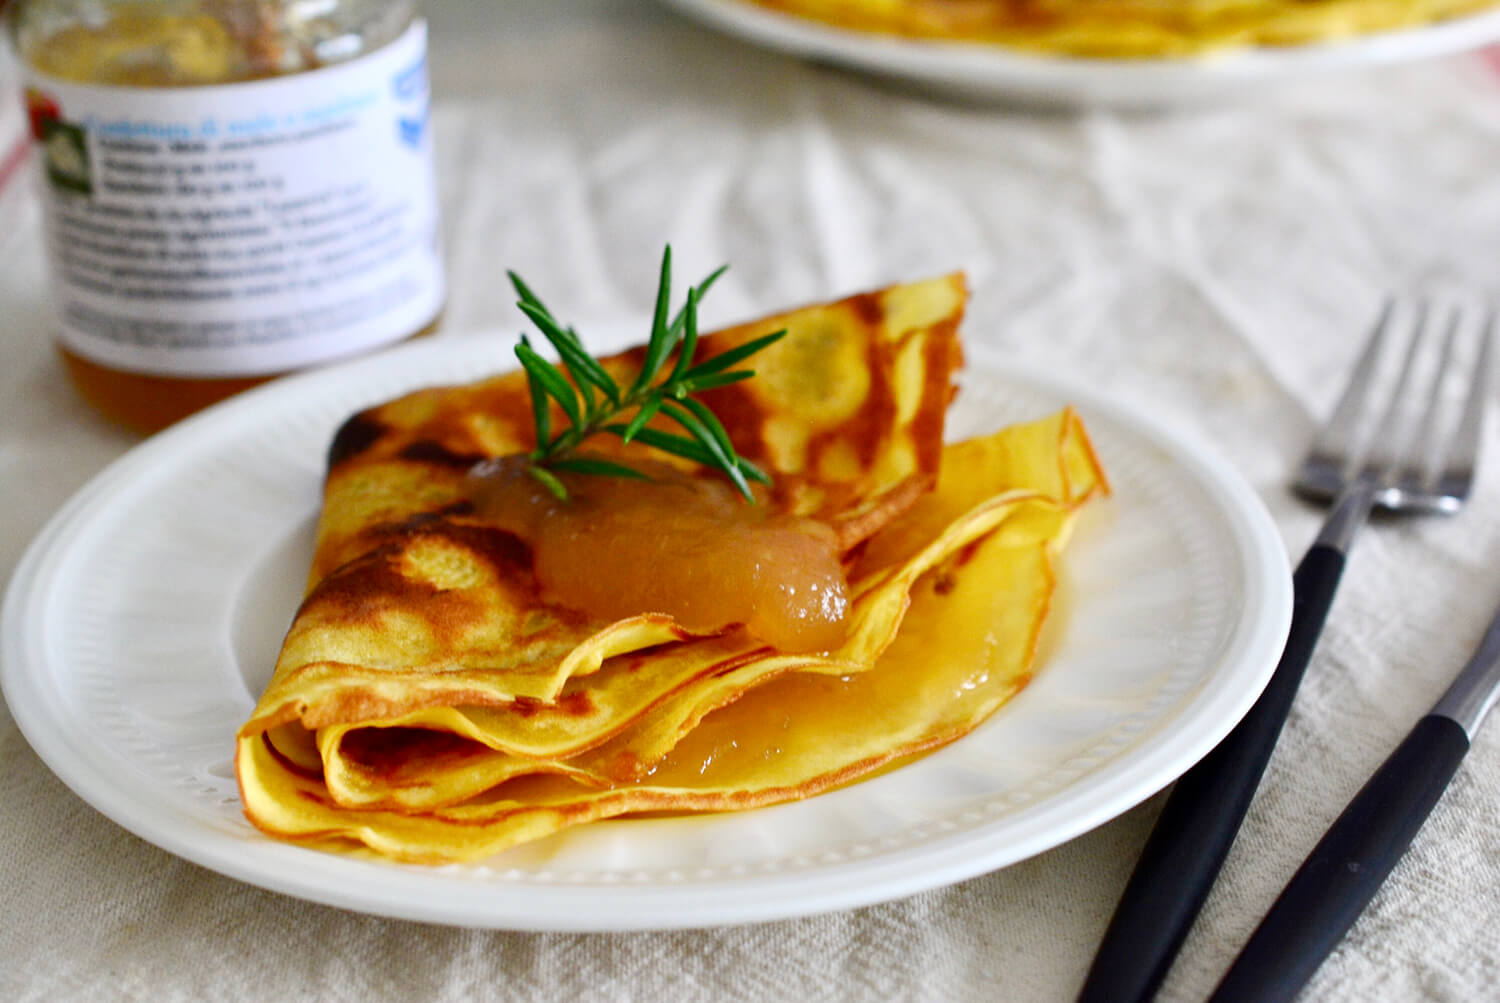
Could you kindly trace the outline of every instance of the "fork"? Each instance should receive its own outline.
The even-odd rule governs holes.
[[[1108,927],[1078,999],[1083,1002],[1148,1000],[1160,985],[1202,905],[1230,847],[1270,757],[1331,606],[1350,549],[1372,511],[1453,513],[1460,509],[1472,486],[1487,392],[1495,316],[1476,326],[1467,310],[1457,304],[1446,309],[1394,300],[1387,302],[1331,418],[1314,443],[1292,483],[1299,496],[1330,504],[1330,514],[1293,575],[1293,613],[1284,652],[1267,686],[1248,713],[1216,748],[1175,782]],[[1478,341],[1467,365],[1460,359],[1460,342]],[[1399,359],[1393,382],[1385,378],[1391,359]]]

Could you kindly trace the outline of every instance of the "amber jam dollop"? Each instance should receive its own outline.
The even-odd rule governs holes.
[[[782,652],[826,651],[844,640],[850,595],[833,531],[822,523],[777,512],[763,502],[748,504],[727,481],[711,476],[692,476],[660,462],[631,461],[649,480],[561,473],[570,498],[561,501],[526,471],[526,457],[510,457],[480,465],[470,475],[468,488],[478,515],[524,538],[532,547],[535,574],[545,599],[606,618],[619,619],[643,613],[664,613],[692,632],[714,632],[740,624],[755,637]]]

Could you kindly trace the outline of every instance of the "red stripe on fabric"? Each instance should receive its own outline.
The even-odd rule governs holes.
[[[4,191],[6,187],[19,172],[20,167],[24,164],[29,145],[29,139],[23,138],[16,142],[0,161],[0,194]]]
[[[1493,45],[1481,50],[1479,55],[1482,60],[1489,69],[1500,76],[1500,45]]]

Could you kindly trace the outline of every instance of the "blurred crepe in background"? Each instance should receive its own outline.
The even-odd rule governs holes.
[[[1164,3],[1158,0],[747,0],[766,8],[852,30],[927,40],[979,42],[1048,54],[1090,58],[1126,59],[1194,56],[1227,48],[1296,46],[1433,24],[1495,8],[1495,0],[1179,0]]]

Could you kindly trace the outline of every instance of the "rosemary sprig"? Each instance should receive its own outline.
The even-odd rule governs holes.
[[[686,303],[670,320],[671,246],[664,250],[650,336],[639,375],[624,388],[585,349],[575,329],[560,323],[517,274],[508,273],[519,299],[518,305],[557,352],[562,368],[541,357],[524,334],[514,350],[527,375],[537,446],[528,456],[530,474],[562,501],[569,495],[557,472],[646,479],[640,471],[610,460],[574,455],[578,445],[595,434],[610,433],[627,442],[636,441],[723,472],[748,501],[754,501],[748,482],[770,483],[769,477],[751,462],[737,455],[720,420],[692,395],[754,377],[754,370],[732,368],[786,335],[785,329],[759,337],[695,365],[692,361],[698,339],[697,312],[702,297],[725,270],[722,266],[686,292]],[[647,425],[658,414],[674,421],[686,434],[670,432]],[[554,431],[550,404],[555,401],[569,424]],[[676,350],[676,361],[663,377],[663,368]]]

